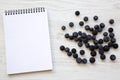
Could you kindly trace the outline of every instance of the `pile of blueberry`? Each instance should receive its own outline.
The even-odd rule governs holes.
[[[84,44],[87,50],[88,48],[90,51],[90,55],[91,55],[89,59],[90,64],[91,63],[95,63],[96,60],[95,57],[98,53],[100,55],[100,59],[103,60],[107,59],[106,58],[105,52],[107,52],[112,48],[116,49],[118,48],[118,44],[116,42],[115,34],[113,33],[114,31],[115,30],[111,27],[108,28],[108,31],[103,32],[103,38],[97,39],[96,37],[98,33],[101,33],[106,26],[104,23],[101,23],[97,25],[94,25],[94,27],[90,27],[89,25],[85,25],[85,21],[86,22],[90,19],[86,16],[82,19],[84,20],[79,22],[79,26],[85,27],[83,28],[87,31],[85,32],[80,31],[76,32],[73,32],[71,36],[69,33],[65,33],[64,37],[69,40],[72,40],[76,42],[79,47],[82,47]],[[60,50],[66,52],[67,55],[69,56],[73,56],[73,59],[74,57],[77,63],[81,63],[85,64],[89,61],[85,58],[82,58],[78,56],[78,52],[77,52],[76,48],[69,49],[71,48],[67,47],[63,46],[65,45],[61,45],[60,48]],[[116,61],[116,57],[115,54],[111,54],[110,56],[110,60],[114,61],[115,59]],[[85,50],[80,50],[79,53],[80,55],[84,55],[86,53]],[[93,18],[94,21],[97,21],[99,19],[98,16],[95,15]],[[114,24],[114,19],[110,19],[109,22],[109,24],[112,24],[110,25]],[[72,27],[70,28],[74,27],[74,23],[72,22],[70,22],[69,25],[69,27]],[[78,16],[80,15],[80,12],[79,11],[75,11],[75,15]],[[66,30],[66,26],[62,26],[61,28],[63,31]],[[92,42],[93,44],[90,43]]]

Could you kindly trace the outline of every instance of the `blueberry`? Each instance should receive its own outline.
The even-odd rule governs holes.
[[[95,47],[94,45],[90,45],[89,48],[91,51],[94,51]]]
[[[85,30],[90,30],[90,26],[88,25],[86,25],[85,28]]]
[[[88,48],[90,47],[90,44],[89,43],[85,43],[85,47]]]
[[[98,31],[97,30],[93,30],[92,33],[93,35],[97,35],[98,33]]]
[[[102,32],[102,30],[104,29],[100,28],[96,31],[101,32]]]
[[[99,45],[97,44],[94,45],[96,50],[97,49],[99,48]]]
[[[74,53],[73,56],[73,58],[78,58],[78,54],[76,53]]]
[[[95,57],[97,53],[95,52],[97,51],[91,51],[90,55],[94,57],[94,55]]]
[[[80,12],[79,11],[75,11],[75,15],[78,16],[80,15]]]
[[[105,32],[104,31],[103,36],[107,36],[108,34],[109,33]]]
[[[82,40],[84,41],[82,42],[87,43],[88,41],[88,39],[86,38]]]
[[[99,39],[98,42],[99,44],[103,44],[103,39]]]
[[[88,21],[88,17],[86,15],[83,20],[86,22]]]
[[[115,34],[114,33],[110,33],[109,36],[110,38],[114,38]]]
[[[91,28],[90,27],[90,31],[93,31],[95,29]]]
[[[113,48],[117,49],[119,47],[117,43],[114,43],[113,46]]]
[[[114,22],[114,19],[110,19],[109,22],[111,24],[115,23]]]
[[[112,61],[116,60],[116,57],[113,53],[111,56],[110,54],[110,58]]]
[[[75,38],[73,36],[69,36],[69,39],[72,40]]]
[[[79,63],[83,62],[82,61],[82,59],[78,57],[77,59],[76,57],[76,62]]]
[[[103,55],[104,53],[104,51],[102,50],[100,50],[98,51],[100,55]]]
[[[95,63],[95,61],[96,61],[94,57],[91,57],[89,60],[90,63]]]
[[[92,39],[92,36],[91,35],[87,35],[87,39],[90,40]]]
[[[65,38],[69,38],[69,34],[67,32],[65,35]]]
[[[102,45],[99,45],[99,50],[104,50]]]
[[[95,29],[99,30],[97,29],[99,29],[99,25],[95,25],[94,28]]]
[[[73,21],[72,23],[71,21],[69,24],[70,27],[73,27],[74,25]]]
[[[72,53],[71,52],[67,52],[68,57],[69,56],[72,56]]]
[[[73,37],[76,38],[78,37],[78,33],[77,32],[73,32]]]
[[[99,50],[103,50],[103,45],[99,45]]]
[[[74,39],[76,42],[79,41],[79,38],[74,38]]]
[[[83,64],[86,64],[87,63],[87,59],[85,58],[83,58],[82,61]]]
[[[98,44],[98,41],[97,40],[93,40],[94,45],[95,44]]]
[[[98,20],[98,16],[94,16],[93,18],[95,21]]]
[[[100,23],[100,27],[103,28],[105,27],[105,24],[104,23]]]
[[[83,39],[87,37],[87,34],[83,32],[81,36],[82,39],[83,37]]]
[[[111,48],[107,45],[106,45],[103,47],[104,51],[109,51],[110,49]]]
[[[112,41],[111,43],[110,41],[108,44],[109,47],[112,47],[113,45]]]
[[[92,40],[96,40],[96,36],[92,36]]]
[[[104,42],[109,42],[110,38],[107,36],[106,36],[103,38]]]
[[[80,26],[83,26],[84,24],[83,20],[82,22],[81,20],[79,23]]]
[[[70,50],[67,46],[65,49],[66,52],[70,52]]]
[[[115,38],[111,38],[111,42],[114,43],[116,42],[116,39]]]
[[[80,50],[80,54],[83,55],[85,54],[85,51],[84,50]]]
[[[76,53],[76,49],[74,47],[71,51],[72,53]]]
[[[108,31],[108,32],[112,33],[113,32],[113,28],[109,28]]]
[[[62,51],[66,49],[65,48],[62,44],[60,47],[61,52]]]
[[[78,44],[79,47],[82,47],[83,45],[82,41],[81,43],[80,41]]]
[[[80,43],[81,42],[83,41],[81,37],[78,38]]]
[[[101,56],[100,54],[100,59],[103,60],[107,59],[106,58],[106,57],[103,53]]]
[[[61,29],[64,30],[67,28],[64,26],[63,25]]]
[[[80,30],[78,33],[81,37],[82,33]]]

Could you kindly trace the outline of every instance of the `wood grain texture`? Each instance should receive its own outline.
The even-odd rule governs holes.
[[[78,24],[79,21],[85,16],[89,16],[90,20],[90,21],[85,24],[89,24],[92,26],[101,22],[105,22],[107,26],[105,27],[110,27],[108,26],[114,27],[117,40],[117,41],[120,45],[120,0],[0,0],[0,10],[1,14],[6,10],[11,9],[16,9],[27,8],[44,6],[45,7],[48,9],[49,23],[50,34],[51,40],[51,44],[53,60],[53,64],[54,68],[53,71],[39,72],[29,73],[14,75],[7,75],[6,72],[6,61],[5,54],[4,31],[2,15],[1,15],[0,16],[0,80],[65,80],[63,79],[70,80],[120,80],[120,49],[114,50],[110,50],[110,52],[106,53],[107,57],[106,61],[102,61],[99,59],[99,55],[95,56],[98,57],[95,59],[97,59],[96,63],[92,65],[93,64],[88,63],[87,65],[83,65],[83,64],[78,65],[72,57],[71,58],[69,57],[64,53],[59,50],[59,46],[62,44],[72,47],[77,47],[78,50],[80,50],[74,42],[68,41],[66,39],[65,40],[63,35],[67,32],[71,32],[80,30],[84,31],[84,29],[79,27]],[[114,62],[111,62],[109,59],[110,54],[116,54],[117,58],[118,59]],[[71,30],[68,26],[68,24],[71,20],[72,21],[75,23],[75,27],[72,29]],[[112,26],[108,24],[108,20],[111,18],[115,19],[115,24]],[[74,15],[74,11],[76,10],[80,10],[81,14],[78,18]],[[98,15],[99,17],[99,21],[95,22],[91,19],[94,15]],[[62,32],[61,27],[63,25],[67,26],[67,30]],[[86,55],[82,57],[86,57],[89,58],[89,52],[90,51],[86,50]],[[84,46],[83,48],[80,49],[84,49]]]

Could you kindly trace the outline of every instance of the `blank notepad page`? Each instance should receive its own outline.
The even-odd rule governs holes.
[[[49,34],[48,23],[47,13],[45,8],[32,8],[30,9],[24,9],[16,10],[6,11],[3,18],[4,22],[5,40],[6,55],[7,63],[7,73],[10,74],[18,73],[29,72],[37,71],[50,70],[52,69],[52,59],[51,55],[50,40]]]

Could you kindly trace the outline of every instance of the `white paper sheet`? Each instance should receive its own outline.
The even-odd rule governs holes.
[[[40,71],[47,70],[51,70],[52,68],[52,59],[51,54],[50,41],[48,25],[47,12],[45,11],[46,12],[30,13],[26,14],[10,15],[4,15],[3,18],[4,22],[5,40],[6,55],[7,63],[7,74],[11,74],[27,72]]]

